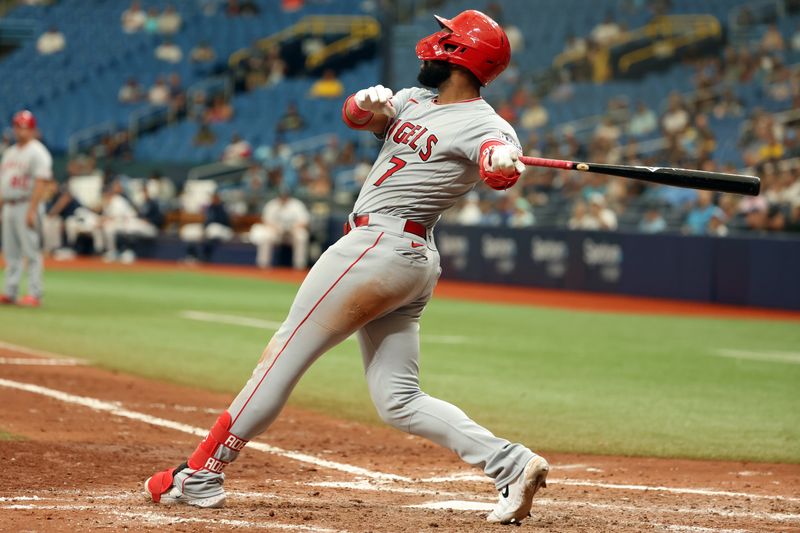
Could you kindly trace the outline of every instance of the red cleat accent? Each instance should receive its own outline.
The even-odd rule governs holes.
[[[34,296],[30,295],[26,295],[18,301],[18,305],[26,307],[40,307],[41,303],[40,299]]]
[[[15,299],[3,294],[4,295],[0,295],[0,304],[5,305],[12,305],[16,304],[16,303]]]
[[[153,502],[158,503],[160,502],[162,494],[166,493],[171,487],[173,483],[173,475],[175,468],[170,468],[170,469],[160,472],[154,475],[146,481],[145,486],[151,497]]]

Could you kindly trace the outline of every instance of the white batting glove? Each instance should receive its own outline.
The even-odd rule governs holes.
[[[504,144],[492,147],[492,152],[488,161],[489,165],[488,172],[498,173],[509,176],[516,174],[521,174],[525,169],[525,165],[519,160],[520,152],[516,147]]]
[[[356,106],[365,111],[383,114],[391,118],[396,115],[396,110],[391,100],[393,94],[392,90],[381,85],[377,85],[366,89],[362,89],[355,93],[354,99]]]

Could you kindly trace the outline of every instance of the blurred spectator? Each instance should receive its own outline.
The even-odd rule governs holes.
[[[734,94],[732,90],[728,88],[724,91],[720,100],[713,108],[713,116],[718,119],[729,118],[737,118],[742,116],[744,108],[742,104]]]
[[[725,223],[725,214],[720,210],[715,210],[712,214],[705,233],[712,236],[723,237],[728,235],[729,231]]]
[[[481,222],[482,212],[480,206],[480,198],[477,192],[473,191],[466,195],[462,206],[456,218],[457,223],[463,225],[477,225]]]
[[[233,116],[234,112],[232,105],[227,101],[222,94],[214,96],[211,106],[205,111],[205,119],[211,123],[229,122]]]
[[[202,224],[194,223],[187,224],[180,228],[179,233],[180,239],[187,243],[187,253],[186,260],[191,263],[200,260],[206,262],[210,261],[216,248],[221,242],[230,241],[234,236],[229,215],[218,192],[214,191],[210,204],[204,209],[204,219]]]
[[[248,213],[256,213],[263,203],[262,199],[266,192],[267,174],[263,166],[256,162],[251,162],[246,171],[241,175],[241,187]]]
[[[713,202],[713,193],[709,191],[698,191],[696,200],[693,206],[690,210],[686,218],[684,226],[684,232],[693,235],[701,235],[706,234],[711,218],[716,214],[722,214],[720,209]]]
[[[785,42],[777,26],[774,23],[769,25],[760,42],[760,49],[767,52],[779,52],[785,50]]]
[[[539,99],[535,97],[531,97],[527,106],[522,113],[520,124],[524,129],[530,130],[542,128],[546,125],[549,119],[549,115],[547,110],[541,103]]]
[[[508,227],[519,228],[529,227],[534,224],[535,220],[530,204],[525,198],[519,197],[511,197],[512,203],[512,211],[507,221]]]
[[[168,86],[169,94],[169,104],[172,109],[177,111],[179,110],[183,110],[186,104],[186,95],[183,89],[182,82],[179,74],[175,73],[169,74],[169,82]]]
[[[222,157],[222,162],[230,164],[242,164],[248,162],[252,156],[253,152],[252,147],[247,141],[243,139],[236,133],[231,136],[231,141],[224,149]]]
[[[134,0],[131,4],[129,8],[122,13],[121,20],[122,28],[125,33],[134,33],[140,31],[144,26],[146,19],[146,13],[142,10],[138,1]]]
[[[176,195],[175,185],[170,178],[161,174],[158,170],[154,170],[147,180],[145,186],[148,191],[148,196],[157,202],[161,212],[165,212],[169,210]]]
[[[204,119],[200,125],[196,134],[193,139],[193,145],[198,146],[202,146],[213,145],[216,141],[216,136],[210,126],[207,120]]]
[[[216,57],[216,54],[212,46],[206,41],[201,41],[190,51],[190,61],[194,63],[209,63],[215,61]]]
[[[790,45],[792,50],[796,52],[800,50],[800,24],[798,24],[790,39]]]
[[[150,7],[147,11],[145,21],[143,28],[144,32],[150,34],[154,34],[158,32],[159,18],[159,14],[158,10],[154,7]]]
[[[55,180],[48,180],[47,185],[48,189],[45,207],[45,215],[42,226],[43,246],[44,253],[56,255],[57,251],[62,249],[63,243],[64,220],[74,215],[75,211],[80,205],[72,196],[69,192],[66,184],[61,185]]]
[[[228,16],[250,16],[259,14],[260,11],[256,3],[250,0],[227,0],[226,10],[225,11]]]
[[[639,230],[644,233],[659,233],[664,231],[668,228],[665,220],[657,207],[653,206],[653,207],[648,208],[638,226]]]
[[[790,208],[790,215],[787,220],[786,225],[786,231],[795,232],[800,232],[800,202],[795,202]]]
[[[589,215],[586,204],[582,201],[578,201],[574,203],[571,217],[568,221],[568,228],[573,230],[588,229],[596,229],[596,223]]]
[[[599,123],[594,132],[594,138],[607,141],[611,143],[616,143],[622,134],[621,128],[614,123],[610,117],[605,117],[600,124]]]
[[[153,85],[148,92],[148,100],[150,104],[157,106],[166,106],[170,100],[170,91],[163,77],[158,77]]]
[[[144,91],[137,80],[131,76],[120,89],[118,95],[118,100],[122,103],[135,103],[140,101],[145,97]]]
[[[601,46],[605,46],[610,44],[619,38],[622,32],[621,28],[617,22],[613,20],[613,15],[608,13],[603,22],[599,24],[592,30],[590,35],[592,40]]]
[[[46,31],[37,39],[36,46],[38,52],[42,55],[50,55],[62,51],[66,45],[66,41],[64,35],[56,27],[51,27]]]
[[[124,195],[122,186],[119,181],[115,181],[103,194],[102,221],[102,228],[105,244],[105,250],[104,261],[114,261],[118,259],[126,263],[130,263],[135,259],[135,255],[129,247],[132,240],[144,237],[152,238],[157,235],[158,229],[148,221],[141,218],[130,200]],[[121,241],[122,237],[126,239],[124,249]],[[118,252],[121,248],[125,255],[121,257]]]
[[[506,33],[512,53],[518,53],[523,51],[525,43],[524,34],[518,26],[511,24],[503,26]]]
[[[642,101],[638,105],[628,124],[628,134],[636,137],[646,135],[656,130],[658,126],[658,119],[655,113],[652,109],[648,108],[646,104]]]
[[[277,123],[276,130],[278,133],[282,133],[301,130],[305,128],[305,121],[298,111],[297,106],[294,102],[289,102],[286,111]]]
[[[594,220],[597,225],[597,228],[586,228],[588,229],[617,230],[617,216],[611,209],[607,207],[605,198],[602,194],[596,193],[589,198],[589,217]]]
[[[684,105],[681,96],[676,92],[669,94],[668,109],[661,118],[661,126],[664,132],[668,136],[673,136],[681,133],[690,125],[690,116]]]
[[[337,79],[335,72],[331,69],[326,69],[321,78],[314,83],[311,88],[309,94],[311,97],[318,98],[340,98],[344,92],[344,87],[339,79]]]
[[[183,53],[180,47],[169,39],[165,39],[155,50],[155,57],[160,60],[170,63],[180,63],[183,57]]]
[[[182,23],[182,19],[180,14],[173,5],[169,4],[165,8],[158,20],[158,32],[162,34],[169,35],[177,33],[180,29]]]
[[[257,246],[257,265],[261,268],[266,268],[272,264],[274,246],[279,243],[291,244],[293,253],[293,268],[300,270],[307,268],[310,214],[304,204],[298,199],[291,197],[288,188],[283,187],[277,198],[273,199],[265,205],[262,215],[262,224],[255,224],[250,230],[250,241]]]

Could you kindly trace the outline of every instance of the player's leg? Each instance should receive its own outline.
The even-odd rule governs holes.
[[[293,269],[302,270],[306,268],[308,260],[308,254],[309,232],[306,228],[299,227],[293,229],[291,232],[291,237],[293,256]]]
[[[2,210],[2,250],[6,265],[3,301],[9,303],[16,300],[17,294],[23,271],[23,258],[20,240],[20,235],[25,223],[24,216],[25,210],[16,205],[6,204]]]
[[[427,299],[423,300],[397,310],[368,324],[360,330],[358,336],[362,351],[369,390],[381,418],[390,425],[407,432],[424,437],[454,452],[467,463],[482,468],[485,474],[492,478],[501,495],[498,507],[488,518],[493,521],[522,520],[529,512],[533,495],[544,484],[549,467],[546,461],[524,446],[498,437],[472,420],[460,408],[426,394],[419,389],[419,317]]]
[[[171,469],[153,476],[148,484],[148,490],[155,501],[169,500],[198,505],[210,502],[216,505],[224,496],[221,485],[223,468],[237,457],[246,442],[266,430],[279,414],[289,395],[302,375],[320,355],[346,338],[370,320],[405,302],[425,288],[425,279],[419,270],[406,265],[406,270],[390,276],[395,259],[394,244],[389,244],[384,251],[377,246],[384,234],[372,231],[356,231],[327,250],[311,270],[298,291],[287,318],[270,341],[252,375],[226,412],[222,414],[207,437],[179,470]]]
[[[20,254],[27,260],[28,270],[28,293],[35,301],[28,300],[31,304],[36,305],[43,295],[43,255],[41,245],[41,223],[42,216],[41,209],[37,216],[36,228],[30,228],[23,219],[19,229],[19,241],[22,253]]]

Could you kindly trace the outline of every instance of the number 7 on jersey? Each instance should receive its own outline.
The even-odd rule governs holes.
[[[395,156],[393,156],[390,161],[390,167],[374,184],[375,187],[379,186],[388,178],[401,169],[406,166],[407,163],[402,159]]]

